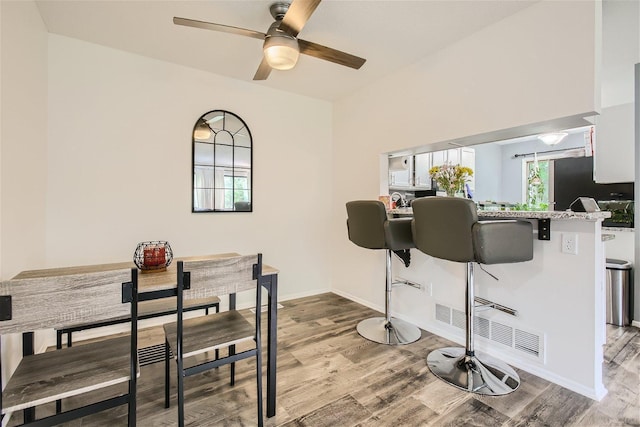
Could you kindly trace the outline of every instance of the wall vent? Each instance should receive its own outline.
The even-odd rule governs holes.
[[[436,320],[449,324],[451,324],[451,309],[448,307],[440,304],[436,304]]]
[[[459,328],[464,329],[466,328],[466,316],[464,312],[454,309],[452,309],[452,325]]]
[[[543,342],[544,334],[523,330],[510,325],[505,322],[492,320],[477,315],[474,319],[474,326],[475,336],[501,344],[539,359],[544,360],[543,347]],[[436,319],[437,320],[462,330],[466,330],[466,317],[464,312],[441,304],[436,303],[435,311]]]
[[[536,335],[522,330],[516,329],[515,332],[515,348],[533,355],[539,357],[541,348],[540,337]]]
[[[474,321],[474,326],[475,334],[483,337],[488,339],[490,336],[490,324],[491,322],[487,319],[480,317],[475,316]]]

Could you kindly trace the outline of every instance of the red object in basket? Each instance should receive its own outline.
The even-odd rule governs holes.
[[[164,246],[149,246],[144,248],[144,266],[149,267],[155,267],[160,265],[164,265],[166,261],[166,251]]]

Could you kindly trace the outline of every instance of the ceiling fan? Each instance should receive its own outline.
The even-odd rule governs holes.
[[[266,80],[272,69],[285,70],[293,68],[297,62],[300,53],[311,56],[355,69],[359,69],[364,64],[366,60],[362,58],[328,47],[297,38],[297,36],[322,0],[294,0],[290,3],[284,2],[273,3],[270,7],[270,12],[275,20],[268,29],[266,33],[242,28],[178,17],[173,18],[174,24],[235,34],[255,38],[264,41],[263,48],[264,56],[254,76],[253,80]]]

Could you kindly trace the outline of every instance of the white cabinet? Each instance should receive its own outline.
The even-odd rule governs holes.
[[[429,170],[432,166],[432,153],[423,153],[415,155],[415,186],[424,189],[431,189],[431,178],[429,174]]]
[[[453,165],[461,164],[460,157],[460,151],[461,149],[457,148],[459,149],[451,149],[447,150],[447,162]]]
[[[602,109],[602,114],[596,118],[596,143],[594,157],[594,179],[598,183],[634,182],[634,104],[630,103]]]
[[[471,148],[464,147],[459,149],[460,157],[460,165],[468,167],[473,170],[474,174],[469,180],[468,184],[471,190],[475,190],[475,149]]]
[[[389,159],[389,185],[396,187],[407,187],[413,184],[413,156],[402,156],[400,157],[394,157]]]

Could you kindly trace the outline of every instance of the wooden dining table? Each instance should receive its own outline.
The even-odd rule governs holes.
[[[277,349],[277,309],[278,269],[263,263],[260,285],[266,289],[268,294],[267,311],[267,417],[273,417],[276,412],[276,371]],[[177,261],[190,261],[209,260],[239,256],[239,253],[223,253],[209,255],[174,258],[173,262],[166,270],[158,271],[143,271],[138,276],[138,288],[140,301],[156,298],[164,292],[168,295],[177,287]],[[54,279],[58,276],[96,272],[127,268],[137,268],[132,261],[126,262],[79,266],[23,271],[12,279],[40,278],[45,277]],[[34,350],[33,337],[33,332],[23,333],[23,356],[33,354]],[[229,299],[229,309],[236,309],[236,304],[235,294],[230,294]],[[25,420],[33,419],[34,413],[29,410],[25,410]]]

